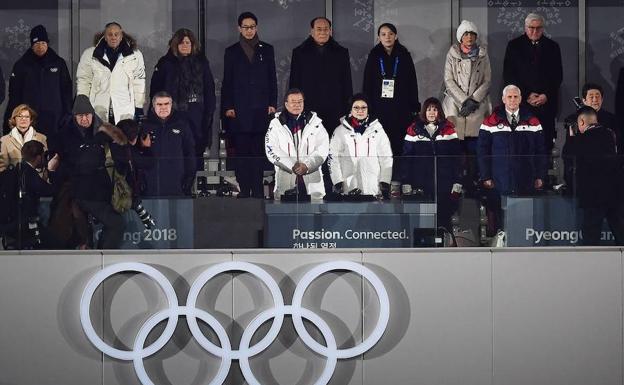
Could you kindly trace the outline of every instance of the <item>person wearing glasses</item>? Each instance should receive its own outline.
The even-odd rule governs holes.
[[[72,81],[65,60],[58,55],[49,45],[50,41],[47,31],[43,25],[36,25],[30,32],[30,47],[15,63],[10,74],[7,108],[4,116],[5,134],[9,128],[6,124],[14,108],[21,104],[27,104],[38,112],[38,122],[37,129],[48,137],[48,140],[53,142],[57,135],[60,123],[63,117],[70,112],[72,103]],[[5,97],[2,91],[0,101]],[[3,83],[0,88],[4,89]]]
[[[263,199],[263,170],[264,138],[270,115],[276,113],[277,101],[277,84],[273,46],[258,39],[258,19],[252,12],[242,12],[238,18],[239,41],[226,49],[224,57],[224,72],[221,93],[221,109],[224,117],[223,121],[225,129],[231,142],[230,147],[234,149],[233,160],[236,176],[240,189],[239,198],[251,197]]]
[[[388,194],[392,175],[393,155],[389,139],[378,119],[370,115],[368,99],[364,94],[355,94],[351,100],[351,108],[349,113],[341,119],[341,125],[334,130],[330,143],[330,154],[328,160],[331,177],[336,193],[347,194],[381,195]]]
[[[24,144],[32,139],[42,143],[47,151],[47,137],[41,133],[37,132],[33,126],[35,124],[37,116],[35,111],[29,106],[25,104],[20,104],[14,108],[8,123],[11,129],[9,133],[0,138],[0,172],[4,171],[10,164],[14,166],[22,160],[22,156],[21,151]]]
[[[208,60],[202,52],[200,43],[189,29],[183,28],[176,31],[169,42],[169,49],[166,55],[160,58],[154,70],[150,85],[150,98],[153,102],[155,95],[163,91],[172,97],[177,113],[189,121],[195,145],[196,169],[203,170],[203,152],[212,145],[212,125],[216,102],[214,80]],[[150,107],[150,114],[153,114],[154,108],[153,103]]]
[[[504,84],[514,84],[519,88],[523,97],[522,105],[528,108],[530,112],[538,118],[543,128],[545,144],[545,148],[548,153],[552,150],[556,136],[555,125],[558,103],[558,93],[563,77],[562,61],[560,48],[558,44],[544,35],[545,20],[540,14],[531,13],[526,16],[525,23],[525,34],[510,41],[507,46],[504,59],[503,78]]]
[[[313,200],[321,200],[325,195],[325,190],[321,166],[327,158],[329,151],[329,137],[321,119],[317,116],[316,112],[306,110],[304,102],[304,93],[298,89],[291,89],[286,92],[284,101],[285,110],[276,114],[269,124],[265,139],[265,152],[268,159],[275,167],[275,183],[274,194],[276,200],[280,200],[283,195],[309,196]]]

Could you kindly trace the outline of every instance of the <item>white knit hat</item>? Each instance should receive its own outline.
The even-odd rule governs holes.
[[[479,35],[478,29],[477,28],[475,24],[469,21],[465,20],[463,20],[457,29],[457,34],[456,34],[458,42],[461,43],[461,39],[463,35],[467,32],[472,32],[478,35]]]

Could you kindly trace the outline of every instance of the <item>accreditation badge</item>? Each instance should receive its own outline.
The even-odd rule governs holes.
[[[395,80],[393,79],[382,79],[381,96],[383,98],[393,98],[394,96]]]

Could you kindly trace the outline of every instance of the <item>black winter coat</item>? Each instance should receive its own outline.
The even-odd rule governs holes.
[[[178,113],[185,116],[189,121],[192,134],[193,132],[194,141],[204,146],[211,146],[213,117],[216,103],[214,77],[211,71],[209,62],[205,56],[199,54],[189,58],[198,62],[202,69],[203,101],[196,103],[190,103],[188,111],[179,111]],[[150,100],[157,92],[164,91],[173,96],[173,101],[179,104],[179,98],[184,96],[179,94],[179,89],[181,66],[181,60],[170,51],[166,55],[160,58],[154,70],[150,85]],[[150,101],[150,111],[152,106]]]
[[[105,144],[109,145],[117,172],[126,175],[128,171],[127,152],[125,147],[112,143],[112,138],[106,132],[96,130],[100,123],[94,115],[93,129],[84,130],[76,124],[74,119],[68,120],[60,135],[62,145],[59,147],[60,165],[56,183],[60,183],[64,179],[69,177],[71,181],[73,190],[73,197],[80,200],[110,202],[112,197],[112,190],[113,186],[108,172],[105,166],[106,157],[105,152]]]
[[[578,197],[580,207],[586,208],[599,207],[617,207],[621,202],[620,188],[622,183],[622,163],[616,159],[615,138],[614,133],[609,129],[601,125],[597,124],[589,127],[584,133],[569,137],[563,150],[564,156],[574,159],[575,168],[576,193]]]
[[[71,111],[72,106],[73,84],[64,59],[57,55],[52,48],[48,48],[47,53],[41,58],[37,57],[30,48],[14,65],[9,82],[9,97],[5,113],[4,126],[5,132],[9,132],[7,122],[16,106],[23,103],[27,104],[37,112],[37,120],[34,126],[37,130],[53,140],[58,131],[62,118]]]
[[[181,114],[175,112],[165,121],[160,120],[155,114],[151,113],[143,125],[143,132],[149,133],[152,138],[151,150],[153,167],[145,171],[146,187],[143,195],[147,197],[181,196],[188,195],[195,173],[196,164],[194,152],[195,144],[188,122]]]
[[[387,54],[383,46],[379,43],[370,51],[364,72],[363,91],[369,99],[371,110],[379,119],[389,136],[394,154],[398,156],[401,152],[406,128],[413,119],[413,113],[419,112],[421,107],[418,95],[418,84],[415,69],[411,55],[407,49],[397,41],[390,55]],[[394,79],[395,81],[394,98],[381,98],[382,79]],[[380,58],[383,59],[385,76],[381,72]],[[394,73],[395,62],[398,70]]]
[[[339,119],[350,110],[348,102],[353,93],[350,62],[348,49],[341,46],[332,38],[322,47],[318,46],[310,36],[301,45],[293,49],[290,71],[289,88],[297,88],[304,92],[305,98],[305,109],[313,111],[321,118],[330,136],[335,128],[340,124]]]
[[[506,48],[503,73],[504,85],[514,84],[520,88],[524,105],[529,94],[533,92],[547,95],[548,101],[542,108],[553,117],[557,111],[559,89],[563,79],[563,74],[561,52],[558,44],[544,35],[535,46],[525,34],[510,41]]]
[[[221,93],[221,109],[222,113],[233,108],[236,113],[236,119],[226,119],[229,133],[265,133],[268,126],[268,106],[277,107],[277,83],[275,66],[274,51],[272,46],[264,42],[259,42],[252,61],[249,61],[239,42],[230,46],[225,50],[224,61],[224,72]]]

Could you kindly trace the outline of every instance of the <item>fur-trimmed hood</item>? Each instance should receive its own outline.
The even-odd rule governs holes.
[[[123,132],[121,129],[109,123],[104,122],[98,129],[97,132],[102,132],[109,136],[115,144],[122,145],[126,145],[128,142],[127,136]]]

